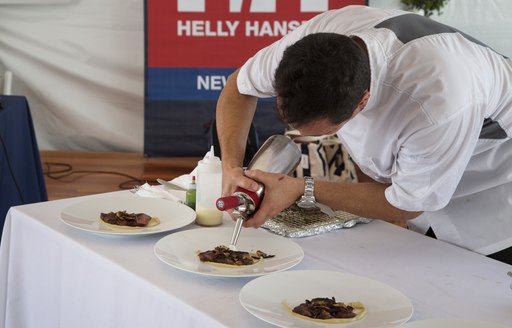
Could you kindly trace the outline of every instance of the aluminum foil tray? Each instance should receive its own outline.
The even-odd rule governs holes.
[[[343,211],[335,211],[335,215],[330,217],[322,212],[318,209],[310,210],[305,210],[295,205],[291,206],[272,218],[268,219],[262,227],[274,233],[287,237],[296,238],[310,236],[332,231],[337,229],[346,228],[350,228],[359,223],[369,223],[371,219],[362,218]]]

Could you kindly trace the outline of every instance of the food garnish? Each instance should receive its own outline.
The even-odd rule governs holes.
[[[255,252],[238,251],[230,250],[227,246],[221,245],[211,250],[197,253],[199,258],[202,262],[210,262],[218,264],[222,264],[230,266],[241,266],[250,265],[254,264],[258,262],[262,259],[274,257],[276,255],[269,255],[259,250]]]

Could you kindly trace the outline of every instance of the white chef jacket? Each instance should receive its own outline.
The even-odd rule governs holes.
[[[280,40],[261,50],[241,67],[237,82],[240,93],[261,97],[275,96],[273,76],[285,48],[310,33],[328,32],[359,36],[367,46],[371,69],[370,98],[365,108],[343,126],[338,135],[354,160],[367,175],[380,182],[392,182],[385,192],[386,199],[395,207],[410,211],[426,211],[419,218],[410,221],[410,228],[424,233],[431,226],[438,238],[487,255],[512,245],[512,103],[512,61],[461,32],[416,14],[395,10],[386,10],[361,6],[349,6],[342,9],[325,12],[308,21]]]

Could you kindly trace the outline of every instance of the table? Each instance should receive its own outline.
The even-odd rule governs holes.
[[[59,218],[61,210],[74,203],[95,197],[130,194],[129,190],[12,207],[7,215],[0,252],[0,324],[7,328],[36,327],[271,327],[250,314],[239,303],[238,296],[240,289],[253,278],[224,278],[203,276],[178,270],[163,263],[153,255],[153,246],[164,234],[130,237],[101,236],[77,230],[62,223]],[[305,251],[305,259],[291,270],[304,269],[337,270],[364,276],[377,280],[401,291],[411,299],[414,307],[413,321],[434,318],[461,318],[490,321],[512,327],[512,292],[507,272],[512,270],[511,266],[385,222],[375,221],[317,236],[294,239]],[[225,218],[224,225],[233,225],[232,221]],[[193,224],[180,230],[197,228]]]
[[[1,107],[0,112],[0,214],[0,232],[3,225],[4,219],[9,208],[14,205],[33,203],[48,200],[47,195],[44,178],[42,172],[40,159],[28,102],[24,96],[9,96],[1,95],[0,100]]]

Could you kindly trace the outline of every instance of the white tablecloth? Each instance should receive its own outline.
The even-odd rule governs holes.
[[[40,327],[124,327],[271,327],[244,310],[238,299],[240,289],[253,278],[224,278],[196,275],[167,266],[153,255],[153,244],[167,234],[129,237],[96,235],[67,226],[60,219],[60,211],[71,204],[102,195],[90,196],[12,207],[7,215],[0,250],[0,325],[9,328]],[[507,272],[512,270],[511,266],[384,222],[375,221],[352,228],[295,240],[305,251],[305,260],[290,270],[305,269],[337,270],[364,276],[383,282],[401,291],[412,300],[414,311],[411,321],[435,318],[461,318],[490,321],[512,327],[512,292]],[[224,225],[233,225],[228,218]],[[195,228],[191,225],[182,229]]]

